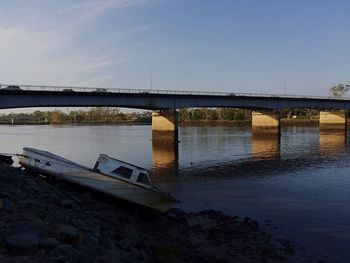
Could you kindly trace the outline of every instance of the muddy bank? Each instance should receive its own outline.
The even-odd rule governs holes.
[[[0,262],[281,262],[318,262],[316,257],[305,256],[288,241],[275,239],[263,231],[253,219],[227,216],[217,211],[209,210],[196,213],[185,213],[175,208],[166,214],[159,214],[107,199],[102,196],[96,196],[60,181],[53,181],[40,176],[29,176],[26,172],[16,168],[0,165]]]

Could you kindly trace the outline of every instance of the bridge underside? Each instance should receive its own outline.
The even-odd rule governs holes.
[[[245,96],[186,95],[138,93],[105,93],[83,92],[66,92],[44,91],[22,91],[0,91],[0,109],[36,107],[93,107],[97,106],[118,107],[153,110],[190,108],[195,107],[215,107],[238,108],[257,110],[277,110],[293,108],[333,109],[350,110],[350,100],[334,99],[299,98],[283,97]]]

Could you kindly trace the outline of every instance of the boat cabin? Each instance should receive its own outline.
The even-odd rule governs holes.
[[[100,154],[98,159],[94,167],[94,170],[98,171],[103,174],[125,181],[129,182],[149,188],[155,188],[152,179],[150,171],[122,161],[117,159],[112,158],[105,154]]]

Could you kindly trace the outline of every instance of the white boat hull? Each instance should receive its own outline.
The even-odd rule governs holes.
[[[161,192],[155,191],[133,184],[93,171],[93,170],[48,152],[31,148],[24,148],[19,160],[20,165],[27,169],[46,175],[52,176],[90,189],[99,192],[127,201],[151,208],[159,211],[164,212],[178,204],[178,201],[174,198]]]

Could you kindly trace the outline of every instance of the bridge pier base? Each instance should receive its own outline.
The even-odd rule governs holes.
[[[279,113],[266,111],[261,112],[253,111],[252,114],[252,129],[253,135],[271,135],[275,136],[276,135],[280,136],[280,118]]]
[[[153,143],[178,143],[178,112],[175,110],[160,110],[156,111],[152,111],[152,139]]]
[[[347,121],[346,112],[344,111],[321,111],[320,114],[320,130],[336,130],[338,131],[347,130]]]

